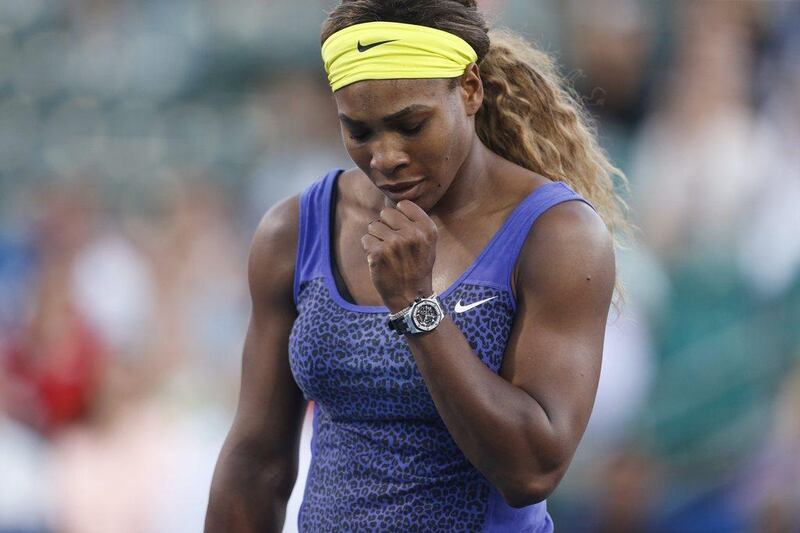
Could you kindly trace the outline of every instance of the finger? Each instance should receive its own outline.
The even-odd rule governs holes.
[[[371,268],[381,252],[382,241],[381,241],[376,237],[370,234],[362,235],[361,241],[363,250],[365,254],[367,262],[370,267]]]
[[[380,220],[384,222],[389,227],[396,231],[406,228],[414,223],[405,215],[400,211],[394,208],[384,207],[380,212]]]
[[[429,230],[435,233],[439,230],[436,225],[424,210],[412,201],[403,199],[397,205],[397,209],[413,222],[424,224]]]
[[[421,221],[429,218],[423,209],[413,202],[405,199],[397,203],[396,208],[412,221]]]
[[[369,234],[364,234],[361,239],[362,247],[366,253],[375,250],[377,246],[379,246],[382,241],[373,235]]]
[[[385,224],[382,220],[378,219],[369,223],[367,227],[367,233],[377,238],[382,241],[392,238],[392,234],[394,233],[394,230]]]

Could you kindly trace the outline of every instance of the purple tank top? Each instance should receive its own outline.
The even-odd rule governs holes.
[[[315,400],[310,467],[298,519],[299,531],[327,532],[340,531],[518,532],[551,532],[554,528],[544,502],[521,508],[511,508],[486,478],[472,466],[455,443],[438,414],[404,338],[386,328],[386,307],[356,305],[344,299],[337,289],[331,265],[331,196],[341,171],[336,169],[307,188],[301,196],[299,234],[294,283],[294,299],[298,314],[290,335],[289,355],[292,374],[307,399]],[[515,208],[476,259],[454,283],[439,295],[446,311],[463,333],[476,355],[495,373],[499,371],[516,310],[510,283],[513,267],[533,222],[548,208],[569,200],[584,200],[564,184],[554,182],[538,187]],[[454,313],[455,304],[467,305],[482,300],[488,301],[465,312]]]

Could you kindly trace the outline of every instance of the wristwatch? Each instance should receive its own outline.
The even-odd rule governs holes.
[[[389,315],[387,324],[390,330],[394,330],[400,335],[406,333],[415,334],[419,334],[431,331],[437,327],[444,317],[443,307],[438,295],[434,292],[430,297],[426,298],[417,297],[408,307],[396,313]]]

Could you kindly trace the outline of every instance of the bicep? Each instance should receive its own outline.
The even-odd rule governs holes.
[[[583,433],[593,405],[600,371],[604,333],[615,278],[613,242],[601,219],[588,205],[578,202],[568,202],[554,207],[543,214],[534,226],[520,254],[516,284],[518,307],[500,375],[535,399],[548,417],[554,442],[559,443],[553,455],[571,457]]]
[[[243,350],[241,386],[236,416],[231,432],[231,438],[249,449],[240,451],[269,458],[295,456],[306,402],[291,373],[288,353],[289,337],[296,314],[293,301],[294,262],[297,242],[297,198],[293,197],[272,208],[261,222],[253,239],[248,266],[252,311]]]
[[[243,350],[241,386],[235,420],[231,432],[242,445],[252,445],[254,449],[247,449],[248,454],[269,457],[281,456],[292,453],[298,442],[305,404],[303,394],[294,381],[288,362],[288,337],[292,322],[289,317],[274,312],[266,323],[255,316],[251,317]]]

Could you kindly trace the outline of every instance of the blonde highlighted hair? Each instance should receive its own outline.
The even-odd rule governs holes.
[[[614,186],[626,188],[628,184],[623,173],[610,163],[597,141],[592,121],[560,75],[552,58],[508,30],[490,31],[474,0],[342,0],[323,24],[321,42],[335,32],[355,24],[377,21],[401,22],[428,26],[453,33],[468,42],[476,52],[484,89],[483,105],[476,118],[476,130],[481,141],[495,153],[523,167],[556,181],[563,181],[592,203],[617,239],[629,230],[625,215],[627,207]]]

